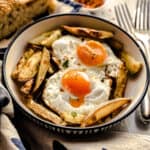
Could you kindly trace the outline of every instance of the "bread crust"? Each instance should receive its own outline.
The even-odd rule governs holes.
[[[55,5],[51,2],[54,0],[0,0],[0,40],[8,37],[12,34],[18,29],[22,26],[26,24],[32,20],[33,18],[45,13],[52,9],[49,8],[51,3],[51,5],[53,4],[52,8]],[[54,11],[54,8],[53,9]]]

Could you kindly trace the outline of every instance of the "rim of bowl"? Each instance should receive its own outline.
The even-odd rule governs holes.
[[[62,13],[60,14],[55,14],[48,16],[42,18],[28,24],[18,30],[15,35],[8,47],[4,55],[2,67],[2,74],[4,83],[16,105],[21,111],[29,117],[31,118],[31,117],[33,118],[42,124],[46,124],[49,126],[51,126],[59,128],[75,130],[85,130],[102,128],[109,127],[107,126],[113,125],[119,122],[127,117],[136,109],[143,99],[147,91],[149,82],[150,78],[149,80],[150,73],[147,60],[145,55],[141,48],[137,43],[134,38],[117,25],[109,21],[99,17],[94,16],[87,14],[69,13]],[[81,16],[89,18],[93,18],[104,22],[109,24],[115,27],[121,31],[129,37],[139,49],[140,52],[144,60],[145,65],[146,69],[146,75],[147,81],[146,79],[145,86],[143,92],[139,98],[138,97],[137,102],[134,107],[118,119],[111,122],[106,123],[104,124],[91,126],[83,128],[79,127],[63,126],[55,124],[51,122],[49,122],[37,116],[37,117],[34,116],[30,113],[25,110],[19,105],[15,99],[15,97],[12,92],[7,81],[6,76],[6,70],[5,66],[6,64],[7,56],[11,47],[18,36],[28,28],[37,23],[51,18],[59,17],[60,16]]]

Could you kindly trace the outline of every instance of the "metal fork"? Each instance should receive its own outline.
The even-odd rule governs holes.
[[[135,28],[134,28],[131,16],[128,8],[126,3],[122,3],[116,6],[115,7],[115,12],[118,23],[120,27],[121,27],[131,35],[140,45],[143,50],[144,50],[148,47],[146,47],[144,41],[139,38],[135,32]],[[150,118],[150,99],[148,95],[148,93],[147,93],[142,103],[140,108],[140,112],[142,120],[143,122],[144,120],[144,124],[147,120],[148,122]]]
[[[135,25],[136,33],[140,36],[142,37],[146,47],[145,50],[145,51],[149,65],[150,68],[150,13],[149,15],[150,7],[150,0],[137,0],[136,9],[135,22],[134,27]],[[148,91],[148,95],[149,99],[146,100],[142,102],[141,109],[142,112],[141,113],[145,119],[145,122],[147,118],[150,120],[150,86],[149,85]]]
[[[150,13],[149,15],[150,7],[150,0],[137,0],[136,9],[135,21],[134,25],[136,30],[135,29],[136,33],[138,33],[141,37],[142,39],[143,37],[143,40],[146,46],[145,52],[148,58],[149,64],[150,67],[150,60],[149,62],[150,56],[150,43],[149,45],[150,37]]]

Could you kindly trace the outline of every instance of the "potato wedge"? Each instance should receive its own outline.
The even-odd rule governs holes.
[[[22,68],[25,64],[27,60],[31,57],[34,52],[34,50],[32,49],[28,49],[30,50],[25,51],[23,55],[20,59],[18,63],[17,64],[16,68],[15,69],[12,73],[11,75],[13,79],[17,79],[18,77],[19,72],[23,69]]]
[[[79,36],[92,37],[90,38],[104,39],[113,37],[114,34],[111,32],[102,30],[98,30],[89,28],[81,27],[73,27],[65,25],[63,25],[62,28],[67,31],[75,35]]]
[[[51,47],[51,44],[62,35],[61,32],[61,30],[59,29],[55,30],[53,30],[42,34],[37,37],[29,42],[31,44],[36,45],[40,45],[48,47]]]
[[[126,98],[119,98],[117,99],[111,100],[103,104],[93,112],[89,114],[86,118],[85,117],[82,123],[81,122],[81,127],[84,127],[89,126],[94,124],[100,120],[108,116],[118,109],[121,108],[123,109],[124,108],[130,104],[131,100],[132,99]]]
[[[23,82],[27,81],[33,78],[36,74],[38,70],[39,65],[41,58],[42,53],[43,52],[39,51],[37,52],[36,52],[30,57],[22,68],[18,75],[18,81]]]
[[[34,101],[34,100],[30,98],[29,100],[28,98],[27,107],[37,115],[43,118],[44,119],[54,123],[58,125],[66,125],[66,123],[57,115],[51,111],[39,104]]]
[[[30,93],[34,82],[34,79],[33,78],[31,79],[30,80],[25,82],[25,83],[20,89],[21,92],[27,95],[28,94]]]
[[[50,59],[50,55],[49,50],[46,50],[48,49],[44,47],[42,53],[40,64],[38,71],[37,77],[36,78],[35,85],[33,89],[33,93],[34,92],[39,88],[45,77],[49,67]]]
[[[127,75],[128,72],[124,64],[123,64],[119,66],[121,67],[120,68],[116,78],[116,86],[112,97],[114,98],[123,97],[125,89],[128,76]]]
[[[119,41],[113,38],[109,38],[111,39],[107,39],[106,41],[111,48],[115,54],[116,56],[120,58],[121,52],[123,49],[123,43],[122,43]]]
[[[58,30],[51,31],[51,35],[45,39],[41,41],[41,45],[48,47],[51,47],[52,43],[59,38],[62,34],[61,35],[61,30],[58,29]]]
[[[45,32],[35,38],[28,42],[31,44],[36,45],[41,45],[41,42],[45,39],[51,35],[51,31],[47,32]]]
[[[132,75],[136,74],[140,71],[142,67],[142,63],[138,61],[124,50],[123,48],[123,44],[120,42],[114,39],[107,39],[108,44],[111,46],[114,52],[118,57],[122,59],[122,61],[124,61],[128,71],[130,75]]]
[[[132,75],[136,74],[141,70],[142,66],[142,63],[136,60],[124,50],[121,52],[121,59],[124,61],[127,68],[131,76]]]

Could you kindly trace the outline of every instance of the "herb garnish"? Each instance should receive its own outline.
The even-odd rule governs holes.
[[[67,58],[67,61],[66,59],[62,65],[64,68],[68,68],[69,66],[69,60]]]
[[[77,115],[77,113],[73,111],[72,113],[71,111],[71,115],[74,117],[78,116]]]

